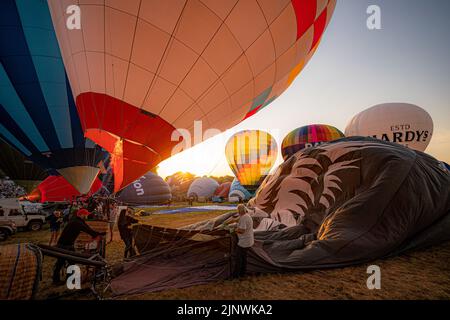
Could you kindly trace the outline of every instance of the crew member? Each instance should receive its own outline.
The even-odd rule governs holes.
[[[118,223],[119,234],[125,245],[124,258],[135,256],[135,252],[133,247],[132,238],[132,234],[131,225],[139,221],[132,216],[133,212],[134,211],[130,208],[126,209],[122,209],[119,215],[117,225]]]
[[[244,276],[246,272],[247,258],[247,253],[249,248],[253,246],[254,242],[254,238],[253,221],[251,217],[248,213],[245,205],[241,204],[237,206],[239,217],[237,222],[237,226],[235,230],[238,240],[236,248],[236,263],[234,273],[234,277],[240,277]]]
[[[85,221],[90,214],[88,210],[84,209],[80,209],[71,219],[63,230],[59,239],[57,243],[57,247],[61,248],[66,250],[75,251],[74,246],[75,241],[81,232],[84,232],[88,234],[93,238],[106,235],[106,232],[98,232],[92,229]],[[66,261],[66,259],[62,258],[58,258],[54,266],[53,275],[53,284],[61,284],[60,276],[60,272]]]

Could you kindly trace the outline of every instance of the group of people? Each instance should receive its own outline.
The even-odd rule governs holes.
[[[106,221],[109,223],[110,235],[109,243],[113,240],[113,231],[116,221],[118,207],[113,204],[94,202],[90,201],[89,203],[75,203],[62,212],[57,210],[47,218],[50,226],[51,235],[49,245],[58,247],[58,248],[70,251],[75,251],[75,242],[82,231],[91,236],[94,241],[100,241],[106,234],[106,232],[99,232],[90,227],[86,220],[91,219]],[[139,221],[133,217],[133,209],[129,208],[122,208],[117,218],[117,224],[120,236],[125,245],[124,258],[135,256],[135,251],[133,247],[131,225]],[[56,262],[53,269],[53,284],[58,285],[63,283],[60,278],[62,268],[66,263],[66,259],[60,257]]]
[[[0,199],[9,198],[16,198],[21,197],[26,195],[26,192],[24,188],[15,184],[12,180],[4,179],[0,179]]]
[[[113,238],[113,229],[116,222],[121,239],[125,244],[124,258],[128,258],[136,255],[133,244],[133,236],[131,226],[139,221],[134,216],[133,208],[122,208],[117,216],[118,207],[114,205],[102,204],[92,205],[92,203],[86,207],[71,206],[63,212],[57,210],[47,218],[50,225],[51,234],[50,245],[54,245],[59,248],[71,251],[75,251],[74,245],[77,238],[81,232],[88,234],[95,240],[105,236],[107,232],[98,232],[91,228],[85,221],[90,217],[94,216],[101,217],[103,213],[103,221],[108,221],[110,225],[111,242]],[[249,248],[253,246],[254,242],[254,236],[253,221],[246,206],[241,204],[237,207],[238,217],[225,222],[223,227],[231,232],[234,242],[234,248],[233,252],[235,256],[232,277],[240,277],[246,274],[247,256]],[[55,264],[53,272],[53,283],[57,285],[62,283],[60,279],[61,270],[67,261],[60,257]],[[64,227],[60,235],[60,230],[63,225]],[[93,210],[96,214],[89,210]]]

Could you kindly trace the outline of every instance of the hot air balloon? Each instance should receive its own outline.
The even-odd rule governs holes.
[[[72,201],[77,197],[82,195],[63,177],[61,176],[49,176],[32,191],[26,198],[31,201],[38,202],[59,202]],[[88,196],[93,195],[101,186],[101,182],[99,179],[95,179],[89,191],[85,193]]]
[[[17,151],[7,143],[0,139],[0,171],[7,176],[17,184],[23,187],[27,192],[31,192],[34,188],[48,176],[47,172]]]
[[[269,172],[276,160],[277,156],[277,145],[275,140],[269,133],[258,130],[244,130],[233,135],[228,141],[225,148],[225,153],[229,166],[242,186],[249,190],[255,190]]]
[[[117,194],[116,200],[122,203],[130,205],[145,205],[166,203],[170,201],[172,197],[171,191],[169,186],[161,177],[151,172],[149,172],[126,187]]]
[[[213,179],[209,177],[202,177],[195,179],[190,186],[188,191],[187,194],[188,197],[193,197],[198,200],[199,198],[203,198],[206,199],[212,197],[219,186],[219,184]]]
[[[433,122],[431,117],[425,110],[418,106],[407,103],[385,103],[376,105],[361,112],[354,116],[347,125],[345,132],[345,136],[368,136],[387,141],[394,142],[419,151],[425,151],[431,139],[433,131]]]
[[[236,178],[232,181],[229,192],[228,197],[228,198],[230,202],[240,202],[249,200],[254,196],[254,192],[251,192],[243,187]]]
[[[228,195],[230,190],[231,184],[231,182],[225,182],[221,184],[220,184],[216,191],[215,190],[214,196],[220,198],[224,199],[228,198]]]
[[[298,151],[308,147],[316,146],[322,144],[322,143],[332,141],[344,137],[344,135],[341,131],[336,128],[332,126],[321,124],[314,124],[310,125],[303,126],[292,131],[286,135],[282,142],[281,150],[284,160],[285,160]]]
[[[265,1],[247,0],[210,1],[191,0],[167,1],[115,1],[88,3],[78,3],[81,29],[67,27],[67,8],[73,1],[50,0],[49,4],[58,39],[85,135],[114,155],[115,192],[138,178],[161,161],[172,155],[175,146],[182,143],[176,129],[183,128],[194,134],[194,120],[202,121],[203,129],[213,128],[224,130],[261,110],[282,93],[292,82],[315,52],[335,8],[335,0],[299,0]]]
[[[51,170],[53,174],[60,174],[81,193],[88,192],[99,171],[97,165],[106,153],[92,142],[84,138],[82,129],[66,74],[46,1],[20,1],[6,0],[0,2],[0,114],[0,137],[28,158],[43,168]]]

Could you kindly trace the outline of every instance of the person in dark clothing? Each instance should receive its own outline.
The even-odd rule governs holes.
[[[51,233],[51,237],[49,242],[49,246],[52,246],[57,241],[60,229],[60,227],[63,221],[63,219],[60,211],[54,211],[54,213],[48,216],[46,219],[49,223]]]
[[[130,227],[133,223],[137,223],[139,221],[132,217],[132,209],[122,209],[119,215],[118,220],[118,227],[120,236],[123,241],[125,245],[124,258],[135,256],[135,252],[133,247],[132,238],[132,231]]]
[[[87,203],[87,210],[91,213],[92,213],[97,209],[98,205],[98,204],[97,200],[93,198],[89,198],[87,201],[88,205]]]
[[[75,241],[81,232],[84,232],[95,238],[99,236],[103,236],[107,233],[103,232],[98,232],[94,230],[86,224],[85,220],[89,213],[86,209],[81,209],[77,211],[77,215],[71,218],[71,219],[63,230],[59,239],[57,243],[57,247],[61,248],[66,250],[75,251],[74,246]],[[66,260],[62,258],[58,258],[54,266],[53,273],[53,283],[57,284],[61,283],[60,276],[60,272],[66,261]]]

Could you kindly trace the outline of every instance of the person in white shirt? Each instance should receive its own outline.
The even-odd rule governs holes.
[[[249,215],[245,206],[241,204],[237,207],[239,216],[235,233],[237,234],[238,240],[236,251],[236,263],[234,275],[236,277],[240,277],[246,274],[247,254],[248,248],[252,247],[254,243],[254,238],[253,221],[250,215]]]

